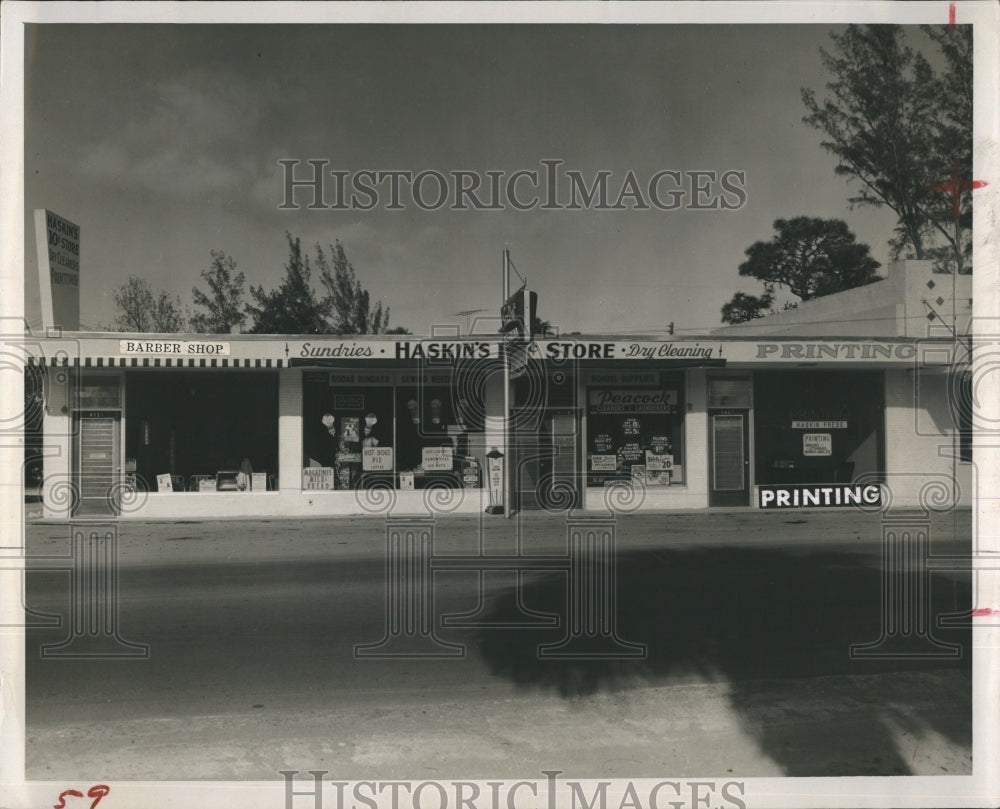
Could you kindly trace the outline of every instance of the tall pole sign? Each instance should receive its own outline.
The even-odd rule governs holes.
[[[518,378],[525,372],[531,342],[533,338],[532,330],[537,306],[537,294],[528,290],[525,284],[506,299],[501,309],[501,326],[500,331],[503,336],[505,351],[509,359],[508,368],[511,378]]]
[[[509,250],[505,248],[503,252],[502,273],[503,300],[500,311],[501,322],[500,331],[503,341],[506,434],[508,438],[504,476],[506,493],[504,512],[507,517],[512,516],[512,509],[520,506],[512,500],[520,495],[517,489],[517,443],[512,440],[511,403],[511,381],[522,376],[527,370],[529,352],[536,348],[533,342],[533,330],[537,306],[537,293],[527,290],[527,281],[522,278],[523,284],[511,295],[509,274],[511,266]]]
[[[505,346],[503,354],[504,419],[504,446],[509,454],[512,446],[511,437],[511,388],[510,358]],[[505,518],[511,518],[510,498],[503,495],[511,491],[509,470],[511,463],[504,464],[502,455],[498,462],[502,487],[500,504],[500,509]],[[503,302],[501,310],[501,315],[509,297],[509,251],[505,246],[502,259],[502,294]]]
[[[43,328],[59,327],[66,330],[74,331],[79,329],[80,253],[80,227],[58,215],[42,208],[34,211],[36,240],[41,323]]]

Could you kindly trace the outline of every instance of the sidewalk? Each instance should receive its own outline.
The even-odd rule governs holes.
[[[378,515],[287,519],[140,521],[117,521],[121,564],[127,565],[170,561],[184,563],[235,560],[262,562],[280,557],[293,546],[298,554],[313,554],[326,559],[384,554],[386,519]],[[724,545],[803,548],[827,545],[845,545],[855,552],[881,554],[882,514],[843,509],[806,509],[784,512],[741,509],[736,511],[654,512],[614,515],[619,549],[720,547]],[[609,519],[598,512],[552,513],[527,510],[508,519],[501,516],[454,514],[392,517],[393,521],[433,521],[435,546],[441,553],[469,553],[481,548],[487,553],[515,553],[519,537],[523,553],[534,554],[565,550],[567,521]],[[927,517],[916,511],[907,513],[918,523],[929,522],[933,552],[941,555],[969,551],[973,512],[966,508]],[[29,553],[48,554],[63,552],[70,533],[69,522],[27,522],[25,533]]]

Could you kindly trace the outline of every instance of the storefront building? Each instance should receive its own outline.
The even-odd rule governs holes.
[[[950,502],[971,503],[971,442],[964,344],[948,337],[833,338],[724,334],[692,339],[645,339],[593,336],[540,340],[515,355],[500,338],[442,339],[316,336],[64,334],[27,341],[26,353],[43,378],[45,456],[40,495],[47,519],[110,515],[131,519],[315,516],[366,513],[482,512],[492,504],[509,513],[543,508],[556,510],[863,507],[918,505],[931,493]]]

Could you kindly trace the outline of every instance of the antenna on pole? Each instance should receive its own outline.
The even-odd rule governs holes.
[[[453,314],[452,316],[466,317],[466,334],[468,337],[471,333],[470,316],[482,312],[489,311],[486,309],[481,308],[477,309],[465,310]]]
[[[509,297],[509,267],[510,265],[509,250],[506,246],[503,251],[502,266],[502,305],[506,302]]]

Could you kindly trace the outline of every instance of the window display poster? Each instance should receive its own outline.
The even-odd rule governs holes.
[[[645,464],[648,471],[654,470],[659,471],[667,471],[673,468],[673,455],[658,453],[648,449],[645,452]]]
[[[631,467],[631,479],[633,484],[644,485],[646,484],[646,466],[642,464],[633,464]]]
[[[803,439],[803,455],[807,457],[814,456],[832,456],[832,433],[804,433],[802,437]]]
[[[303,475],[303,490],[334,490],[334,469],[331,467],[307,467],[302,469]]]
[[[267,491],[267,472],[253,472],[251,475],[251,491]]]
[[[160,492],[173,492],[172,480],[170,474],[159,474],[156,476],[157,484],[157,490]]]
[[[338,394],[333,397],[333,406],[335,410],[362,410],[365,406],[365,398],[363,394]]]
[[[335,489],[340,490],[348,490],[356,488],[361,474],[362,459],[360,443],[360,418],[356,416],[345,416],[340,418],[341,432],[335,466]]]
[[[617,454],[622,469],[625,466],[640,462],[644,456],[643,450],[638,442],[632,441],[626,443],[619,449]]]
[[[360,419],[357,417],[343,417],[341,420],[342,442],[347,443],[355,443],[360,441],[360,434],[359,429]]]
[[[595,454],[591,456],[591,467],[592,471],[614,472],[617,468],[617,457],[613,454]]]
[[[649,450],[654,453],[662,455],[663,454],[667,454],[671,452],[670,441],[669,437],[661,434],[662,435],[652,435],[649,439]]]
[[[393,471],[393,449],[389,447],[365,446],[362,451],[362,469],[366,471],[389,472]]]
[[[354,454],[347,456],[343,456],[336,466],[336,489],[341,490],[350,490],[356,488],[360,477],[361,465],[359,454]]]
[[[399,477],[399,488],[403,491],[410,491],[414,490],[414,474],[411,470],[410,472],[400,472]]]
[[[614,451],[615,447],[612,436],[608,433],[599,433],[593,437],[593,451],[600,454],[606,454]]]
[[[588,485],[601,485],[609,480],[632,481],[634,466],[644,467],[635,471],[636,480],[643,479],[646,485],[672,485],[682,481],[674,464],[675,453],[682,444],[683,416],[679,404],[682,397],[682,382],[672,379],[657,387],[588,388],[587,413],[588,447],[591,453],[588,472]],[[601,456],[612,456],[615,460],[613,469],[609,458]]]
[[[451,471],[453,467],[453,452],[450,446],[443,447],[422,447],[422,454],[421,465],[425,471]]]

